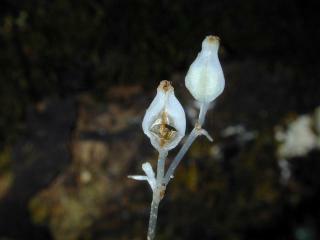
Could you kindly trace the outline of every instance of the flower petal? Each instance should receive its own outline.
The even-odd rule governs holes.
[[[186,128],[186,119],[184,110],[180,103],[175,96],[174,93],[173,93],[168,96],[168,101],[166,107],[167,114],[174,120],[173,125],[177,130],[177,136],[172,142],[168,144],[167,149],[169,150],[177,146],[177,145],[181,140],[184,137]]]

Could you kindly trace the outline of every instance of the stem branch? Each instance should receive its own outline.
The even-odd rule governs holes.
[[[187,138],[187,139],[174,159],[169,167],[164,179],[164,184],[167,185],[173,175],[175,170],[186,153],[192,144],[199,135],[199,131],[204,122],[206,113],[207,113],[209,107],[209,103],[201,103],[200,108],[200,112],[198,118],[198,120],[193,129]]]
[[[166,185],[169,183],[169,182],[174,173],[175,170],[182,159],[194,141],[197,137],[198,136],[196,132],[197,130],[194,128],[187,138],[187,139],[176,156],[173,161],[169,167],[164,179],[165,186]]]

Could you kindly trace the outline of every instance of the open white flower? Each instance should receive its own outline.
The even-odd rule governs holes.
[[[216,98],[223,92],[225,84],[224,74],[223,73],[218,56],[218,51],[220,43],[219,37],[215,36],[207,36],[202,43],[202,49],[195,60],[190,67],[187,74],[185,78],[185,82],[186,86],[195,99],[201,102],[207,103],[212,101]]]
[[[185,113],[183,108],[180,103],[177,99],[174,94],[174,89],[171,85],[169,81],[163,80],[157,89],[157,93],[154,99],[147,110],[142,123],[142,127],[144,132],[150,139],[152,145],[159,151],[167,151],[177,146],[177,145],[185,134],[186,122]]]

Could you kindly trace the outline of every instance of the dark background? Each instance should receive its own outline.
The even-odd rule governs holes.
[[[222,39],[219,54],[226,78],[226,88],[207,117],[206,128],[215,138],[213,145],[202,138],[197,140],[180,166],[160,207],[157,239],[219,239],[223,240],[254,239],[285,239],[308,240],[319,239],[320,163],[318,147],[313,148],[305,154],[288,159],[291,174],[289,179],[282,181],[278,151],[280,144],[274,135],[279,126],[285,128],[302,114],[312,116],[319,105],[320,88],[319,41],[319,9],[317,1],[208,1],[158,1],[140,0],[124,1],[90,0],[68,1],[57,0],[33,1],[0,1],[0,239],[145,239],[151,193],[146,184],[127,180],[126,175],[141,173],[140,165],[148,160],[155,164],[156,154],[140,127],[142,117],[153,96],[160,79],[171,80],[178,96],[188,113],[194,111],[193,99],[184,86],[184,76],[200,48],[202,40],[209,34],[217,35]],[[246,130],[227,135],[222,131],[232,125]],[[320,138],[315,126],[319,123],[314,120],[312,130]],[[253,133],[254,137],[247,139],[245,133]],[[191,120],[187,129],[193,128]]]

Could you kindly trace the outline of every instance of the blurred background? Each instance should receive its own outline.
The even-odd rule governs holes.
[[[281,1],[209,1],[133,0],[129,1],[103,0],[27,0],[3,0],[0,6],[0,239],[60,239],[64,240],[145,239],[152,193],[146,183],[127,179],[127,175],[142,173],[141,164],[148,160],[155,166],[157,155],[141,129],[141,120],[155,93],[158,83],[163,79],[171,80],[188,116],[188,132],[192,127],[198,108],[184,85],[184,75],[200,50],[202,40],[209,34],[219,35],[222,41],[219,54],[226,78],[226,88],[208,114],[205,127],[215,139],[212,144],[202,137],[196,141],[178,168],[174,179],[168,187],[166,195],[160,206],[157,233],[157,239],[278,240],[320,240],[319,224],[320,220],[320,114],[319,19],[316,1],[285,0]],[[169,153],[169,161],[175,156],[176,150]]]

